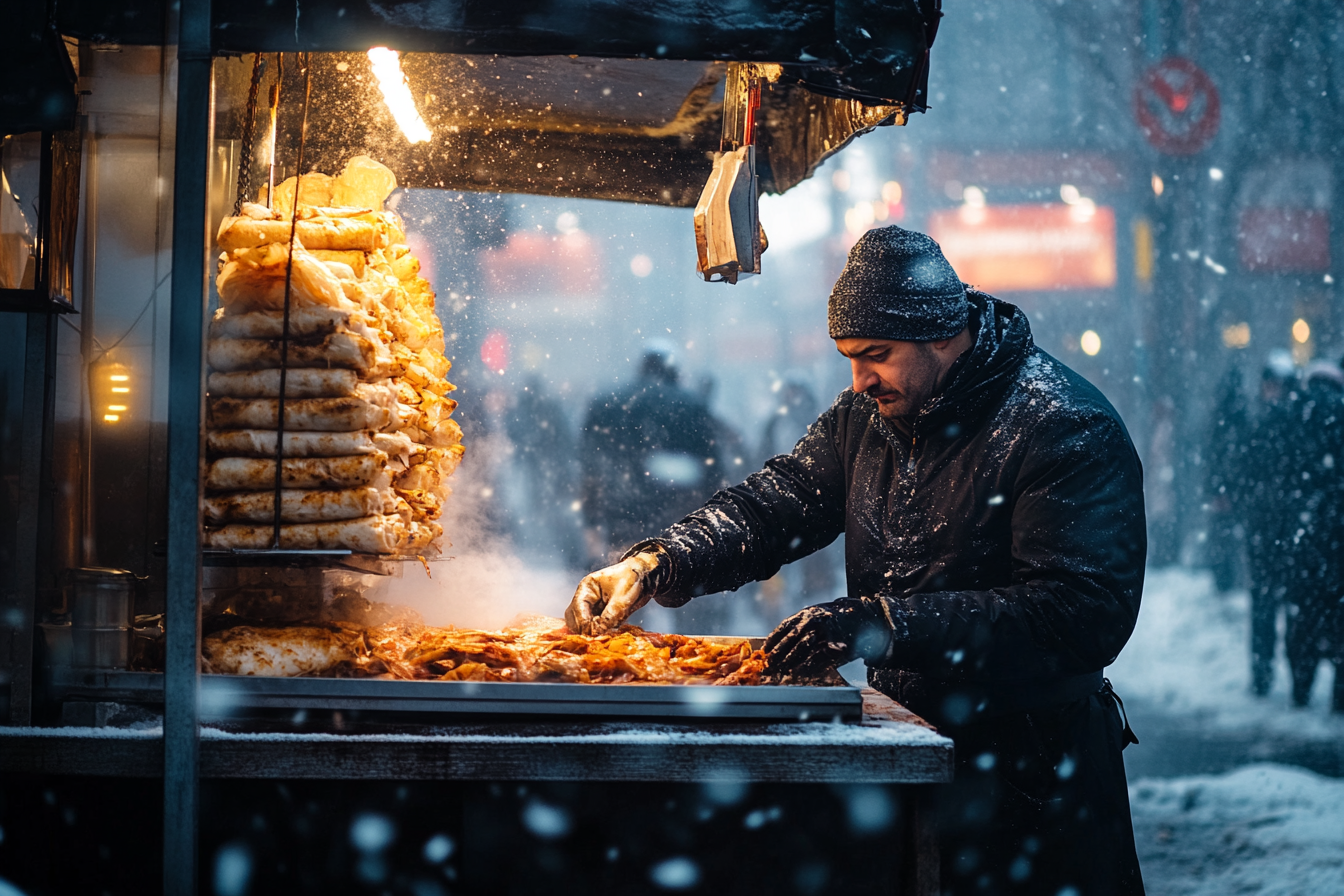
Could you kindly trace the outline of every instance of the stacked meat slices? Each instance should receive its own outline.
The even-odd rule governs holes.
[[[257,549],[273,547],[277,442],[281,447],[279,547],[290,549],[342,549],[381,554],[434,554],[443,531],[438,521],[450,491],[448,480],[462,458],[461,430],[453,420],[442,327],[434,311],[434,295],[407,246],[401,220],[381,205],[397,184],[390,170],[366,157],[354,157],[336,178],[312,172],[300,179],[292,265],[287,347],[282,339],[292,209],[296,200],[294,178],[278,186],[272,205],[245,203],[240,216],[223,219],[218,236],[221,253],[217,283],[221,306],[211,323],[208,342],[207,466],[204,544],[212,549]],[[283,436],[279,425],[281,381],[285,392]]]

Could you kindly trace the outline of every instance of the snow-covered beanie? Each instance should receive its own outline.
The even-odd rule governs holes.
[[[856,337],[905,341],[930,342],[952,338],[967,326],[970,308],[965,287],[943,255],[937,243],[924,234],[892,226],[867,231],[851,249],[846,266],[834,286],[828,304],[829,334],[832,339]]]

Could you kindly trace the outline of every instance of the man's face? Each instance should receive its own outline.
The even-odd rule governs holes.
[[[877,401],[881,415],[886,418],[904,417],[913,414],[934,395],[946,366],[945,361],[935,346],[948,344],[857,338],[836,339],[837,350],[851,361],[854,392],[868,394]]]

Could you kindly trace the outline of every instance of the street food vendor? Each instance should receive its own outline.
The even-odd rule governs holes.
[[[829,335],[852,366],[853,381],[795,447],[663,532],[633,546],[622,561],[583,579],[565,615],[571,629],[589,633],[609,631],[650,600],[675,608],[695,597],[765,579],[845,534],[848,596],[802,610],[779,625],[766,642],[770,672],[787,680],[809,681],[846,662],[863,658],[871,685],[935,724],[956,742],[956,780],[942,795],[939,813],[943,889],[958,893],[1142,894],[1121,751],[1134,738],[1102,670],[1113,662],[1135,627],[1147,547],[1140,462],[1119,414],[1095,387],[1035,345],[1027,318],[1019,308],[964,286],[931,238],[893,226],[869,231],[855,245],[829,299]]]

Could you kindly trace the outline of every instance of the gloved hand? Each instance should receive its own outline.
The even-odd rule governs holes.
[[[834,668],[859,658],[872,662],[885,658],[892,641],[892,627],[882,612],[870,601],[849,597],[806,608],[785,620],[771,633],[765,644],[768,672],[773,676],[807,679],[819,678]]]
[[[633,613],[649,602],[651,596],[644,588],[645,579],[656,569],[665,555],[659,550],[651,550],[636,554],[618,563],[588,575],[581,581],[571,602],[565,613],[566,624],[572,632],[590,635],[603,634],[617,628]]]

